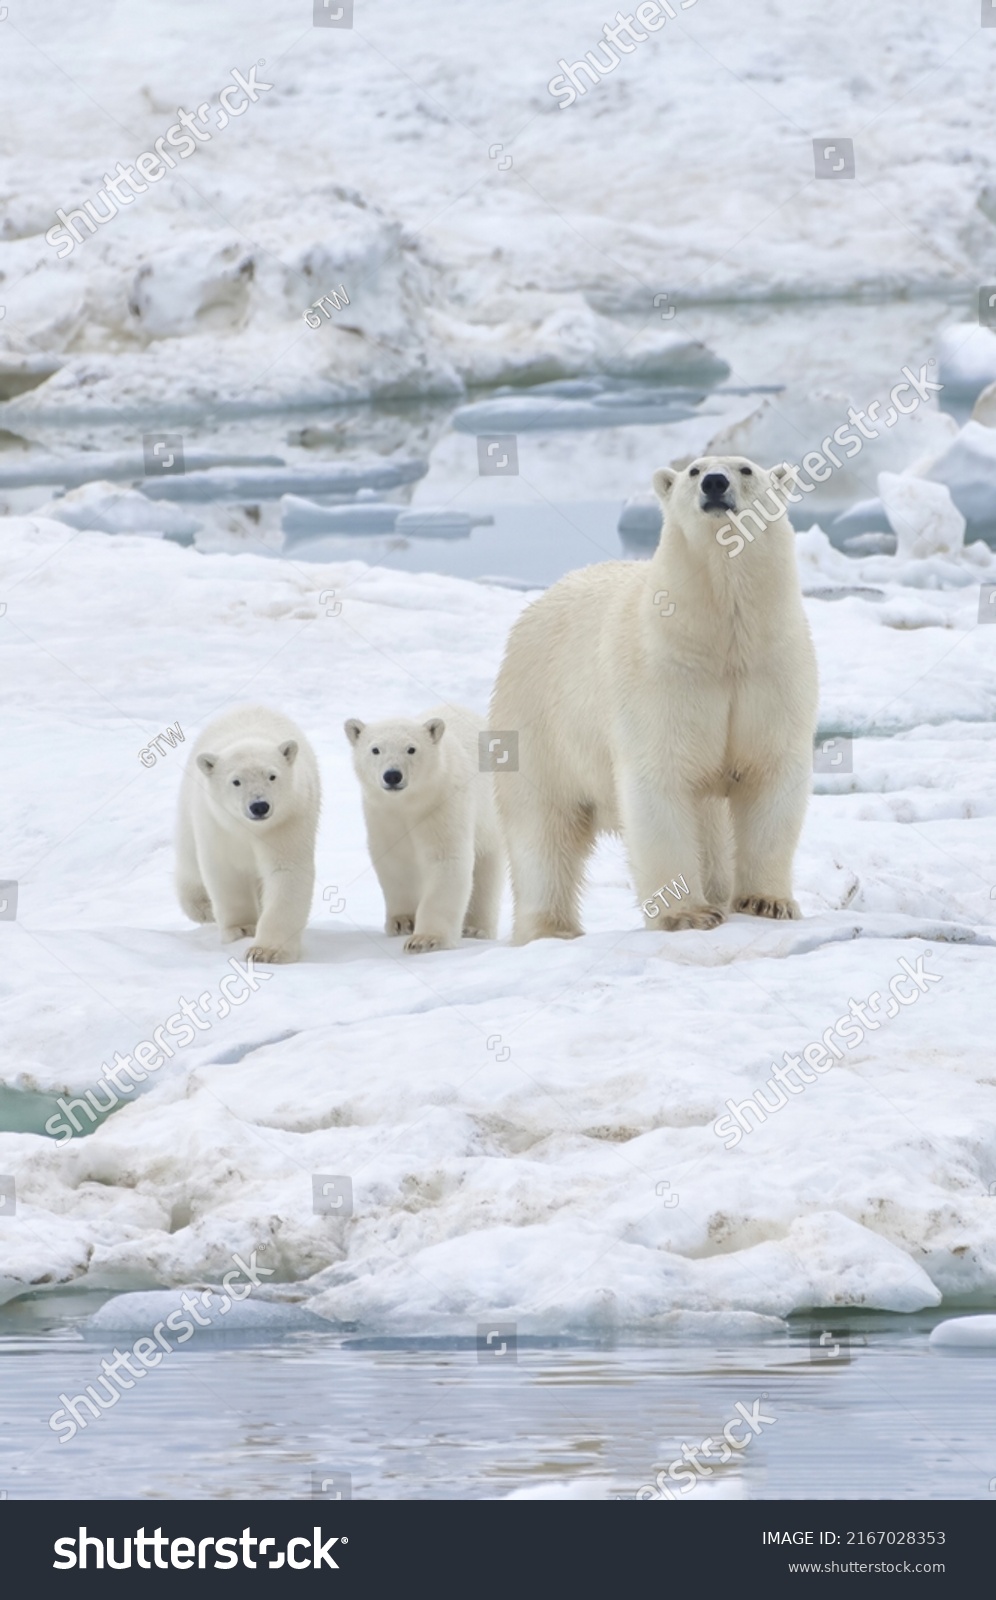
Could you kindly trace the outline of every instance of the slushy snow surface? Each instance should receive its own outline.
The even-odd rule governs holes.
[[[500,941],[415,958],[386,936],[342,720],[419,711],[450,697],[484,711],[508,630],[530,597],[462,580],[342,565],[202,554],[166,540],[98,534],[36,517],[2,522],[4,849],[0,878],[18,881],[17,921],[3,920],[3,1107],[36,1106],[39,1129],[60,1095],[79,1095],[187,1001],[205,997],[204,1028],[96,1131],[58,1145],[38,1131],[0,1134],[0,1173],[16,1178],[16,1213],[0,1221],[0,1283],[4,1296],[67,1285],[134,1292],[220,1284],[237,1255],[267,1268],[256,1295],[370,1331],[473,1334],[479,1322],[507,1316],[524,1332],[666,1333],[675,1321],[749,1328],[807,1307],[850,1305],[912,1311],[942,1302],[986,1306],[996,1290],[996,1094],[988,1000],[992,982],[996,779],[996,628],[979,624],[980,584],[996,581],[996,557],[979,545],[921,560],[880,555],[849,561],[815,528],[797,539],[802,587],[875,593],[806,601],[822,674],[820,742],[853,737],[853,772],[828,743],[796,864],[803,921],[777,924],[735,916],[715,932],[644,932],[619,846],[606,843],[593,861],[583,939],[509,947],[507,904]],[[188,924],[172,894],[172,825],[182,766],[198,729],[222,708],[251,700],[282,707],[301,724],[320,755],[324,792],[316,893],[301,964],[256,971],[257,988],[222,1019],[218,986],[247,945],[219,948],[217,928]],[[764,1086],[785,1051],[796,1054],[876,991],[878,1023],[811,1084],[729,1149],[715,1123]],[[888,1015],[889,986],[904,962],[940,979]],[[328,1215],[314,1210],[314,1181],[351,1180],[353,1202]],[[139,759],[158,733],[179,727],[184,742],[161,741],[154,765]]]

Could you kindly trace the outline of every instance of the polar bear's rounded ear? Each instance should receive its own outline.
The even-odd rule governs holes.
[[[775,484],[791,487],[796,481],[798,470],[796,466],[789,463],[780,463],[772,468],[769,475]]]
[[[197,766],[201,772],[210,777],[216,766],[219,758],[215,755],[206,753],[201,753],[196,758],[196,762]]]
[[[298,754],[299,746],[297,740],[291,739],[282,744],[279,748],[281,754],[289,766],[293,765]]]
[[[652,484],[655,491],[663,503],[668,499],[672,491],[677,475],[673,470],[661,468],[653,473]]]
[[[439,742],[445,731],[446,724],[442,718],[432,718],[424,724],[424,725],[430,736],[431,741],[435,744]]]
[[[357,744],[364,728],[365,724],[357,719],[350,719],[345,722],[344,727],[346,733],[351,743]]]

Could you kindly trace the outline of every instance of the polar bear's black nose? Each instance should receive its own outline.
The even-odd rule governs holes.
[[[729,487],[729,480],[724,474],[717,472],[705,474],[702,480],[702,490],[707,499],[718,499],[722,497]]]
[[[264,800],[259,800],[251,803],[248,808],[250,813],[254,818],[261,819],[266,817],[270,811],[270,803]]]
[[[390,788],[395,788],[403,781],[403,773],[397,769],[387,769],[383,775],[383,780],[386,786]]]

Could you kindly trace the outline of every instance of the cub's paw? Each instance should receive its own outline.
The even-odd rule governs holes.
[[[223,943],[234,942],[246,937],[254,937],[256,932],[256,923],[241,925],[230,925],[225,927],[222,932],[221,937]]]
[[[414,934],[405,941],[403,948],[406,953],[421,953],[452,948],[451,944],[442,935]]]
[[[678,931],[692,929],[711,930],[725,921],[724,911],[714,907],[701,907],[663,916],[648,925],[666,931]]]
[[[465,925],[462,930],[462,937],[469,939],[490,940],[494,938],[495,934],[491,930],[469,925]]]
[[[572,940],[583,936],[583,930],[580,926],[567,924],[544,918],[538,920],[517,924],[513,937],[513,944],[519,946],[541,939],[551,938],[565,940]]]
[[[739,913],[779,920],[797,920],[801,918],[801,913],[796,901],[789,899],[781,899],[759,896],[744,896],[734,901],[734,910]]]
[[[397,916],[389,917],[385,925],[385,932],[390,936],[410,935],[414,929],[414,916],[408,915],[399,915]]]
[[[260,964],[287,964],[299,960],[299,948],[289,946],[271,947],[255,945],[246,952],[245,960]]]

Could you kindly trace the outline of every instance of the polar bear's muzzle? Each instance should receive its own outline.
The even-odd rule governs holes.
[[[729,478],[722,472],[711,472],[704,476],[701,484],[700,507],[702,511],[721,513],[735,511],[735,503],[730,491],[731,486]]]
[[[406,786],[406,781],[403,773],[398,768],[389,768],[382,773],[382,787],[389,792],[398,792]]]

